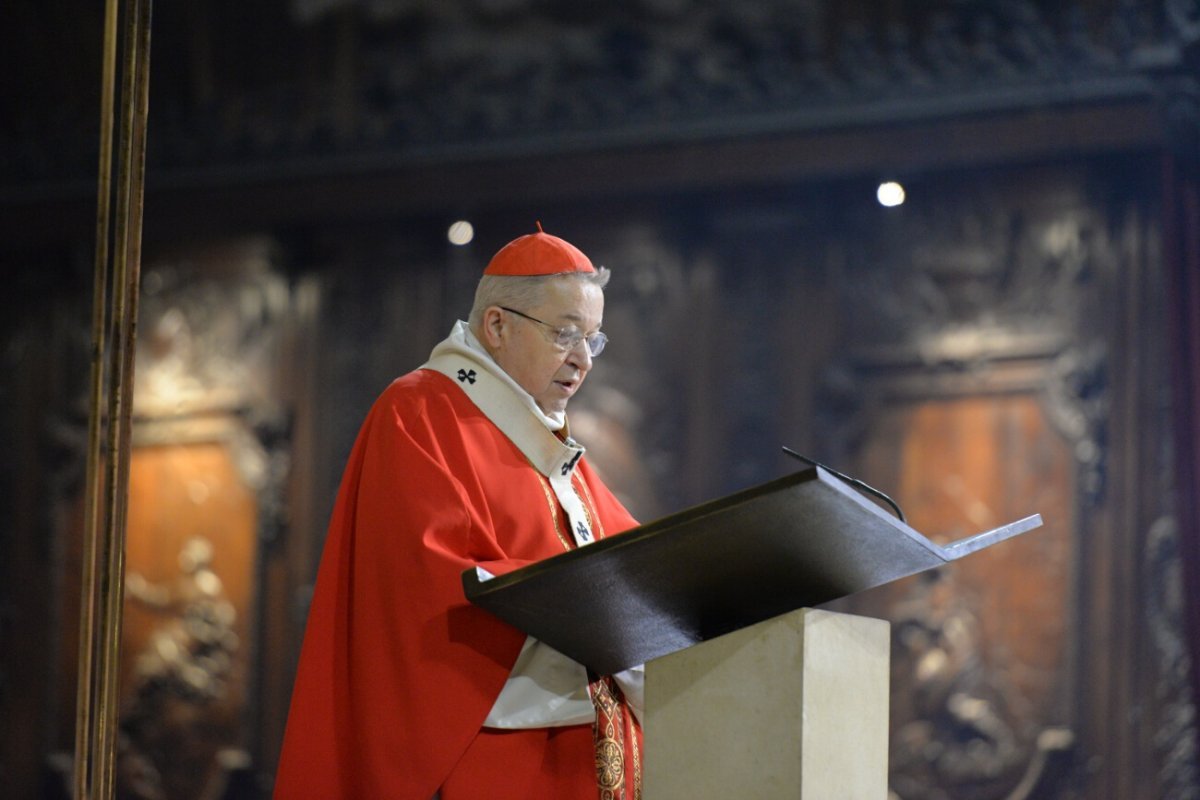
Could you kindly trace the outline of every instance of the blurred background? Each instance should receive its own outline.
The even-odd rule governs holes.
[[[611,485],[643,522],[798,469],[779,449],[784,444],[888,491],[922,534],[944,543],[1038,512],[1046,526],[949,567],[839,602],[837,608],[893,623],[891,789],[898,800],[1200,798],[1194,694],[1200,434],[1200,4],[1186,0],[622,0],[207,0],[154,7],[141,309],[138,336],[121,687],[120,796],[134,798],[263,798],[271,787],[313,577],[342,467],[366,409],[392,379],[416,367],[469,307],[477,276],[497,248],[540,223],[612,269],[604,326],[612,341],[571,410],[572,430]],[[0,786],[9,798],[65,798],[71,777],[98,148],[102,2],[15,0],[5,4],[0,83],[0,319]]]

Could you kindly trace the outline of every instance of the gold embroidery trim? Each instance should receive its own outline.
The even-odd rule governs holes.
[[[552,520],[555,532],[565,549],[569,551],[573,548],[570,542],[565,536],[561,528],[559,521],[559,514],[557,502],[553,494],[552,489],[547,479],[539,472],[535,469],[534,471],[538,478],[548,503],[550,515]]]
[[[625,716],[613,685],[613,678],[605,676],[599,678],[590,684],[593,703],[596,710],[596,719],[593,726],[596,774],[602,800],[614,800],[627,797],[625,784],[626,776],[624,759],[625,753],[625,730],[622,724]]]
[[[596,534],[596,540],[605,538],[605,533],[602,521],[595,509],[595,501],[587,484],[575,472],[572,476],[571,486],[579,498],[589,526]],[[560,518],[559,507],[548,479],[538,470],[534,469],[547,501],[555,532],[565,549],[571,550],[576,548],[565,535],[560,524]]]
[[[630,748],[632,752],[634,779],[634,786],[633,793],[634,800],[641,800],[642,796],[642,774],[640,758],[640,748],[632,712],[627,706],[625,715],[627,720],[628,728],[628,736],[631,744]]]
[[[605,538],[603,524],[599,517],[594,499],[585,481],[575,472],[572,477],[572,485],[580,499],[589,523],[596,534],[597,539]]]

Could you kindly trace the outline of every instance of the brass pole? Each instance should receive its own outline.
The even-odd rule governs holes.
[[[84,530],[75,727],[74,798],[90,797],[94,687],[93,658],[97,631],[95,617],[98,576],[96,549],[101,513],[99,507],[99,477],[101,468],[102,402],[104,379],[104,355],[107,321],[108,254],[111,198],[112,138],[114,106],[117,27],[117,1],[107,0],[105,14],[102,71],[99,162],[92,326],[92,345],[90,369],[89,415],[85,493]]]
[[[132,392],[140,268],[147,113],[148,106],[151,0],[128,0],[125,8],[123,77],[111,292],[108,286],[108,257],[112,103],[115,30],[118,0],[107,0],[101,122],[101,144],[93,332],[92,394],[90,411],[84,571],[81,602],[80,659],[76,720],[75,794],[77,798],[113,798],[115,791],[115,766],[119,694],[119,665],[124,582],[125,533],[132,420]],[[105,332],[111,319],[113,338],[108,350],[107,403],[101,408],[100,386],[104,381]],[[103,455],[99,444],[101,428],[107,433]],[[107,295],[111,314],[103,311]]]

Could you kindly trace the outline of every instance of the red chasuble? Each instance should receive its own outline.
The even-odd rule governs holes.
[[[394,382],[374,405],[360,432],[343,477],[315,587],[275,787],[275,797],[362,800],[385,798],[427,800],[440,792],[442,800],[611,797],[632,800],[640,786],[639,730],[628,722],[625,731],[608,729],[626,748],[623,785],[606,794],[597,787],[610,765],[598,758],[591,725],[504,731],[481,728],[523,645],[525,634],[464,600],[460,574],[478,564],[496,576],[573,547],[565,517],[546,479],[449,376],[420,369]],[[635,527],[635,521],[582,459],[571,478],[598,539]]]

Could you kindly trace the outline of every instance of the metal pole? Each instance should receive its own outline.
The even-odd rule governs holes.
[[[74,798],[90,797],[94,691],[95,614],[98,576],[96,550],[101,512],[99,508],[99,478],[101,466],[102,407],[107,310],[108,257],[111,193],[112,143],[116,49],[117,0],[109,0],[106,5],[103,45],[97,214],[92,319],[92,346],[90,366],[89,418],[86,470],[84,530],[75,727]]]
[[[123,78],[114,235],[112,288],[108,290],[108,261],[112,102],[117,0],[107,0],[101,130],[101,165],[99,187],[93,333],[92,392],[90,414],[83,589],[81,600],[80,657],[76,720],[75,794],[77,798],[112,798],[115,793],[115,765],[119,700],[118,684],[124,579],[125,533],[131,436],[133,368],[138,307],[149,72],[151,0],[129,0],[125,8]],[[107,403],[101,408],[100,386],[104,383],[105,333],[111,319],[113,340],[108,350]],[[107,433],[104,453],[99,446],[101,429]],[[103,311],[107,295],[111,314]]]

